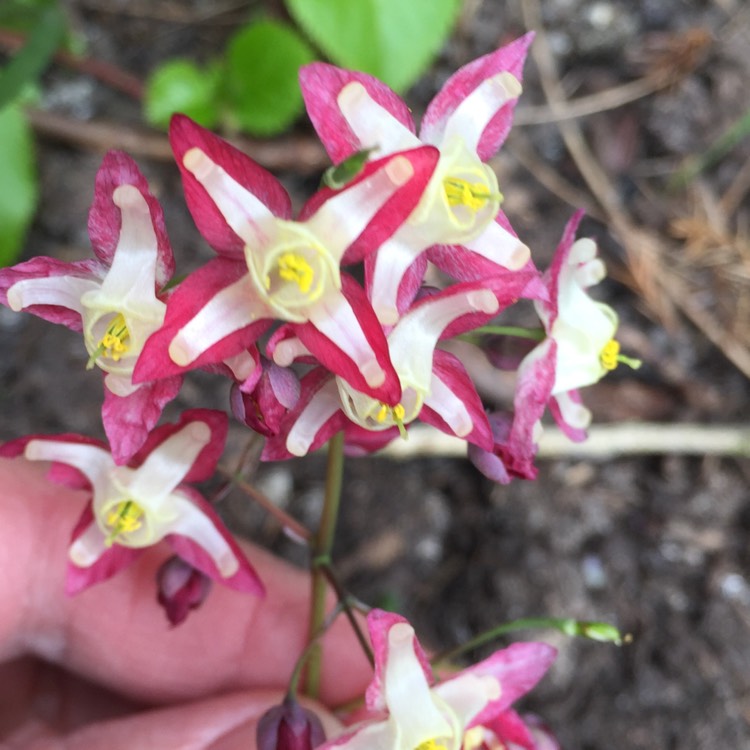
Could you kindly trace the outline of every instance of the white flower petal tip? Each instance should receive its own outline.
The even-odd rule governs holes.
[[[230,578],[238,572],[239,568],[239,563],[236,557],[232,553],[228,553],[222,556],[216,562],[220,575],[224,578]]]
[[[24,306],[23,301],[23,296],[20,283],[16,283],[9,288],[7,292],[7,297],[9,308],[15,312],[21,312]]]
[[[575,265],[588,262],[594,259],[597,254],[597,244],[590,238],[581,238],[574,242],[569,252],[568,263]]]
[[[295,435],[290,435],[286,442],[286,448],[290,454],[296,457],[302,457],[307,454],[309,447],[309,442]]]
[[[148,213],[148,207],[140,191],[134,185],[126,184],[117,186],[113,193],[113,201],[121,210],[126,208],[135,210],[140,209]]]
[[[26,446],[24,452],[25,458],[29,460],[45,460],[46,453],[44,443],[44,441],[37,441],[31,440]]]
[[[188,366],[194,359],[192,351],[189,348],[178,335],[173,339],[168,348],[168,353],[171,360],[177,365],[181,367]]]
[[[509,251],[506,262],[506,268],[509,270],[518,270],[527,264],[531,256],[530,248],[526,245],[519,242],[514,248]]]
[[[506,99],[515,99],[519,98],[523,90],[521,83],[514,75],[506,71],[499,74],[492,79],[493,83],[504,92]]]
[[[375,360],[370,360],[360,365],[360,371],[365,380],[370,387],[376,388],[380,386],[385,382],[386,376],[385,372]]]
[[[467,297],[468,303],[476,310],[488,314],[494,314],[499,308],[499,303],[493,292],[489,290],[479,290],[468,293]]]
[[[592,419],[592,415],[591,411],[581,404],[575,401],[566,393],[562,393],[555,396],[563,419],[571,428],[585,430],[590,426]]]
[[[337,101],[341,110],[346,110],[350,108],[355,107],[368,95],[365,86],[357,81],[352,81],[342,88],[337,97]]]
[[[413,640],[415,636],[415,632],[411,625],[401,622],[400,622],[393,625],[388,632],[388,640],[390,644],[394,646],[400,644]]]
[[[207,177],[208,175],[215,166],[213,162],[201,149],[195,147],[188,150],[183,157],[183,166],[200,181]]]
[[[410,161],[406,157],[398,156],[389,161],[385,167],[385,172],[388,177],[395,186],[399,187],[405,184],[414,174],[414,170]]]
[[[500,682],[495,678],[489,675],[480,676],[479,678],[484,689],[488,701],[494,701],[500,698],[502,693],[502,688]]]
[[[185,436],[190,438],[195,442],[204,445],[211,441],[211,429],[205,422],[195,421],[186,426],[182,431]]]
[[[68,557],[73,564],[84,569],[93,565],[97,560],[100,555],[88,549],[79,539],[74,542],[69,549]]]
[[[579,266],[575,271],[575,280],[584,288],[593,286],[601,281],[606,275],[606,268],[604,263],[600,259],[596,258]]]
[[[394,326],[399,320],[399,312],[397,308],[390,306],[374,306],[374,309],[379,322],[384,326]]]
[[[282,341],[277,344],[273,352],[273,359],[274,363],[282,367],[289,367],[294,361],[298,357],[311,354],[309,351],[299,339],[295,338],[290,338]]]

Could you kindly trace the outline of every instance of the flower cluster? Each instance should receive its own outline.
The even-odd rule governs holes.
[[[169,136],[192,219],[217,256],[174,285],[174,260],[160,207],[135,163],[122,152],[107,153],[98,173],[88,226],[94,258],[71,263],[39,257],[0,272],[0,303],[82,332],[86,353],[81,364],[104,372],[103,424],[110,445],[78,435],[28,436],[2,446],[0,454],[50,462],[52,480],[88,489],[91,498],[71,536],[67,589],[71,594],[113,575],[149,546],[165,540],[176,555],[159,572],[159,599],[175,624],[207,595],[209,578],[259,596],[264,588],[208,501],[187,483],[209,478],[223,449],[227,415],[202,408],[184,412],[176,424],[159,424],[164,406],[178,394],[185,372],[204,367],[231,379],[231,411],[240,422],[265,436],[264,461],[303,456],[341,432],[348,454],[368,454],[403,436],[417,420],[466,441],[473,462],[496,481],[533,477],[540,421],[546,407],[571,439],[583,439],[590,417],[576,390],[597,381],[620,361],[616,314],[586,291],[605,275],[592,240],[575,238],[581,214],[571,219],[549,269],[541,274],[501,209],[501,184],[489,164],[510,130],[530,34],[459,69],[428,106],[418,131],[406,103],[374,77],[316,62],[301,69],[300,80],[308,114],[335,166],[325,183],[293,218],[290,197],[278,180],[242,152],[181,114],[172,119]],[[324,747],[427,750],[555,747],[552,739],[509,707],[542,676],[553,656],[543,644],[518,644],[436,684],[411,626],[399,616],[376,612],[368,619],[377,665],[367,697],[368,720]],[[539,342],[519,363],[513,414],[487,414],[468,370],[443,344],[452,337],[467,336],[481,344],[492,320],[520,299],[531,300],[540,320]],[[290,737],[318,735],[291,704],[273,715],[265,725]]]

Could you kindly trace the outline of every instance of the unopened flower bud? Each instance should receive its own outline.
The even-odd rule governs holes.
[[[206,575],[189,564],[178,556],[172,556],[157,571],[158,602],[163,607],[170,622],[174,626],[183,622],[187,617],[191,609],[195,609],[202,604],[209,592],[211,585],[211,581]]]
[[[258,724],[257,733],[257,742],[258,750],[312,750],[322,744],[325,740],[325,734],[319,718],[311,711],[302,707],[294,698],[287,696],[282,704],[273,707],[262,716]]]

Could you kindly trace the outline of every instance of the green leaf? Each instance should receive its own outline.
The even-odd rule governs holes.
[[[16,105],[9,105],[0,111],[0,163],[4,166],[0,171],[0,244],[0,267],[14,263],[20,253],[25,235],[35,210],[38,193],[32,134],[23,114]]]
[[[247,25],[231,39],[227,50],[225,87],[224,92],[229,124],[257,135],[270,135],[278,133],[290,126],[302,110],[303,103],[297,79],[298,69],[314,59],[314,54],[305,41],[292,29],[275,21],[264,20]]]
[[[34,82],[46,67],[54,53],[61,44],[65,35],[65,19],[60,8],[53,6],[43,12],[24,46],[12,57],[10,61],[0,73],[0,108],[14,100],[26,84]]]
[[[285,0],[289,12],[306,33],[327,56],[338,65],[372,74],[396,90],[404,90],[418,79],[438,52],[451,30],[462,0]]]
[[[158,127],[166,127],[172,114],[179,112],[184,113],[205,127],[213,127],[218,120],[219,110],[217,101],[219,84],[221,76],[221,65],[215,64],[202,70],[189,60],[172,60],[157,68],[148,79],[144,99],[144,113],[148,122]]]

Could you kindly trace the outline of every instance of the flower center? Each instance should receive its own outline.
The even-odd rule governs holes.
[[[436,739],[431,739],[421,743],[413,750],[447,750],[447,746]]]
[[[285,281],[292,282],[296,284],[302,294],[309,294],[314,278],[314,272],[312,267],[302,255],[294,252],[286,252],[279,258],[277,266],[277,272],[279,277]],[[271,276],[267,275],[265,279],[266,289],[270,290],[272,285]]]
[[[116,363],[130,348],[130,333],[124,317],[122,313],[118,313],[111,321],[104,334],[100,339],[96,347],[90,356],[86,366],[88,369],[92,369],[99,358],[105,357],[111,359]]]
[[[105,518],[105,525],[109,529],[109,533],[105,541],[107,547],[111,546],[120,536],[132,533],[136,531],[142,527],[145,514],[144,510],[138,503],[133,500],[122,500],[110,509]]]
[[[600,361],[602,365],[606,370],[611,371],[617,368],[619,360],[618,356],[620,351],[620,345],[618,341],[614,339],[610,339],[603,348],[600,353]]]
[[[454,176],[450,176],[443,179],[443,190],[450,207],[464,206],[475,213],[482,209],[490,200],[502,200],[500,193],[494,194],[489,190],[488,186],[480,182],[473,182]]]
[[[392,407],[381,402],[378,410],[375,415],[375,421],[379,424],[384,424],[389,416],[391,421],[398,427],[400,435],[405,440],[408,436],[404,424],[406,413],[405,407],[400,403]]]

